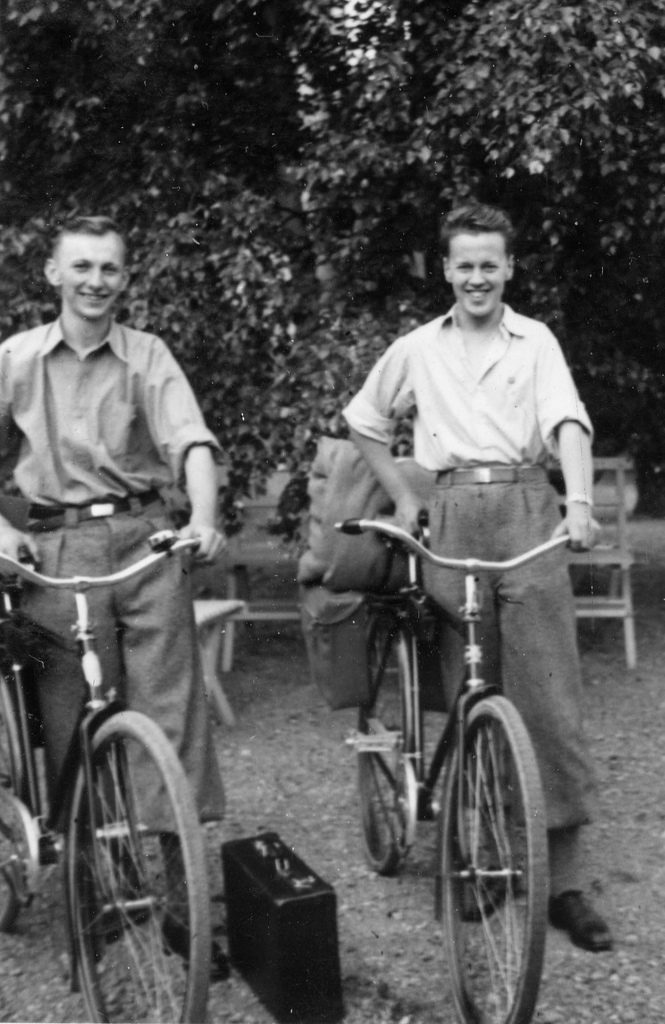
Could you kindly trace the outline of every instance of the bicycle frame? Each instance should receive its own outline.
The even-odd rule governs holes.
[[[0,623],[10,621],[18,608],[17,600],[22,580],[50,587],[74,592],[76,612],[74,630],[85,686],[82,692],[80,712],[59,776],[53,788],[53,796],[47,817],[44,816],[42,797],[38,781],[35,753],[30,735],[29,717],[25,699],[24,665],[13,659],[7,678],[8,687],[18,725],[21,764],[26,777],[26,807],[38,830],[39,862],[44,865],[56,859],[59,847],[56,837],[61,822],[66,820],[77,766],[82,765],[85,776],[87,794],[94,793],[91,748],[93,735],[107,719],[125,707],[113,691],[103,693],[103,676],[86,592],[90,589],[109,585],[109,578],[81,576],[64,579],[44,576],[27,564],[18,564],[10,557],[0,553],[0,572],[11,572],[13,576],[0,578],[0,589],[2,593],[2,613]],[[196,541],[176,541],[168,532],[149,538],[153,552],[126,569],[114,574],[113,581],[119,582],[141,572],[173,552],[194,548]],[[95,810],[91,805],[89,821],[94,821]]]
[[[482,698],[499,692],[498,686],[485,680],[481,674],[482,650],[478,634],[481,618],[479,571],[504,571],[517,568],[568,542],[566,535],[544,543],[523,555],[501,562],[453,558],[434,555],[425,545],[389,521],[358,519],[336,524],[336,528],[353,535],[369,530],[377,533],[389,545],[399,544],[406,550],[408,561],[408,584],[395,595],[373,596],[369,600],[378,607],[388,608],[395,619],[407,623],[412,686],[406,697],[413,726],[411,749],[403,752],[413,766],[418,788],[417,820],[432,820],[438,813],[434,791],[449,752],[457,746],[461,759],[465,753],[465,724],[472,707]],[[465,675],[432,756],[428,771],[425,775],[423,713],[421,709],[418,648],[420,639],[419,612],[427,598],[422,586],[421,565],[423,558],[435,566],[465,571],[465,597],[460,613],[464,631],[464,657]],[[460,775],[458,782],[461,807],[463,781]]]
[[[441,921],[450,967],[452,994],[458,1018],[470,1024],[482,1020],[514,1024],[531,1019],[542,971],[547,915],[547,843],[545,805],[536,753],[518,710],[483,673],[479,572],[503,572],[521,566],[567,541],[563,535],[505,563],[437,556],[396,525],[377,520],[358,520],[340,526],[348,533],[372,530],[408,553],[409,583],[396,594],[368,597],[370,611],[367,643],[370,692],[359,708],[357,732],[351,742],[358,756],[358,782],[364,852],[371,868],[381,875],[395,874],[413,844],[418,821],[438,818],[434,907],[435,917]],[[448,695],[447,719],[435,740],[433,755],[424,747],[424,708],[430,658],[438,652],[426,622],[430,612],[449,618],[447,611],[426,595],[420,576],[424,563],[464,573],[463,601],[455,625],[464,637],[464,674],[455,696]],[[441,801],[438,806],[433,795],[440,778]]]
[[[45,820],[33,743],[28,685],[33,631],[61,645],[61,637],[20,615],[15,600],[18,584],[0,578],[5,620],[4,638],[10,657],[3,660],[7,681],[1,684],[3,745],[7,748],[0,781],[0,814],[3,892],[0,897],[1,928],[8,930],[39,888],[40,867],[62,856],[72,992],[81,991],[91,1020],[204,1020],[208,989],[212,943],[205,839],[184,767],[163,729],[149,715],[125,705],[104,680],[86,591],[121,584],[173,553],[196,547],[199,542],[165,531],[149,538],[154,553],[120,571],[104,577],[50,578],[0,553],[0,572],[42,586],[73,591],[76,608],[74,630],[81,672],[79,713]],[[26,620],[28,636],[20,637],[22,618]]]
[[[465,601],[460,611],[465,635],[464,655],[465,675],[447,721],[439,738],[428,769],[425,774],[423,712],[421,706],[418,650],[420,639],[420,611],[427,598],[422,588],[419,557],[413,552],[408,551],[408,585],[396,595],[370,598],[378,607],[389,608],[396,619],[406,623],[409,635],[409,649],[411,686],[405,696],[409,703],[409,713],[413,724],[412,749],[403,752],[412,764],[418,785],[418,821],[432,820],[438,812],[434,799],[435,788],[447,756],[456,742],[463,757],[465,740],[465,723],[472,705],[488,694],[498,692],[497,685],[488,682],[481,676],[482,648],[478,641],[478,629],[481,621],[478,577],[470,568],[465,574]]]

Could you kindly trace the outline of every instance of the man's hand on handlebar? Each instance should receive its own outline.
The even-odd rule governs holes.
[[[194,553],[194,559],[198,562],[211,563],[226,549],[227,541],[225,535],[212,526],[199,524],[192,520],[178,532],[181,539],[198,539],[198,546]]]
[[[420,536],[421,532],[420,519],[420,515],[423,508],[423,501],[415,495],[409,492],[401,497],[396,504],[394,516],[397,524],[413,536]]]
[[[20,531],[4,520],[0,525],[0,552],[18,561],[26,561],[26,556],[36,565],[40,564],[39,549],[33,537],[29,534]]]
[[[570,547],[574,550],[588,550],[595,545],[600,528],[598,523],[593,519],[591,506],[576,502],[572,502],[566,506],[566,516],[553,532],[553,537],[561,536],[565,534],[569,536]]]

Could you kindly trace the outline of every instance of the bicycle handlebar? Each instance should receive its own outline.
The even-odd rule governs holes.
[[[569,542],[568,534],[550,540],[516,557],[503,561],[489,561],[473,558],[461,559],[435,555],[420,542],[405,530],[388,521],[364,519],[350,519],[335,524],[335,528],[341,532],[352,535],[370,531],[389,537],[400,542],[410,551],[437,567],[461,570],[468,572],[487,571],[505,571],[518,568]]]
[[[180,539],[174,531],[160,531],[149,538],[148,542],[153,549],[152,553],[144,557],[126,568],[105,576],[96,576],[51,577],[41,574],[32,566],[18,561],[6,554],[0,552],[0,574],[19,576],[24,580],[43,587],[76,591],[99,588],[120,583],[129,580],[170,555],[187,550],[194,550],[200,542],[195,538]]]

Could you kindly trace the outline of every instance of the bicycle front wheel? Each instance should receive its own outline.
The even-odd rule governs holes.
[[[474,705],[468,717],[463,760],[456,749],[445,779],[441,824],[440,863],[443,924],[455,1003],[460,1019],[471,1024],[528,1024],[535,1006],[541,975],[545,943],[548,888],[547,841],[544,802],[539,772],[530,738],[516,709],[502,696],[491,696]]]
[[[92,736],[93,793],[89,792],[81,767],[75,783],[67,833],[65,862],[67,902],[79,980],[91,1021],[204,1021],[209,979],[211,939],[207,874],[203,835],[182,766],[168,740],[154,722],[140,713],[125,710],[106,720]]]
[[[368,634],[368,656],[370,680],[369,700],[360,707],[356,745],[358,761],[358,779],[364,852],[369,865],[379,874],[392,875],[397,871],[413,841],[417,814],[417,783],[413,767],[408,757],[413,744],[413,728],[411,706],[406,696],[411,690],[411,672],[408,634],[393,615],[379,613],[371,619]]]

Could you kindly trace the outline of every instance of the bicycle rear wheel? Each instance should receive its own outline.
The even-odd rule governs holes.
[[[547,846],[544,801],[539,773],[530,738],[515,708],[502,696],[492,696],[475,704],[468,717],[463,764],[456,749],[444,785],[441,830],[440,860],[443,922],[455,1004],[461,1020],[473,1024],[527,1024],[534,1010],[541,976],[545,941],[548,886]]]
[[[0,673],[0,931],[9,931],[13,925],[21,908],[29,901],[30,877],[33,873],[37,855],[34,849],[35,831],[29,813],[22,802],[25,798],[25,775],[16,716],[8,682],[4,675]]]
[[[380,613],[371,618],[368,633],[368,653],[370,680],[370,696],[368,702],[360,707],[356,742],[362,833],[365,856],[371,867],[379,874],[390,875],[397,871],[413,841],[417,815],[417,782],[412,764],[405,755],[412,750],[413,727],[410,702],[404,698],[411,688],[411,670],[408,634],[394,616]]]
[[[39,865],[39,836],[37,824],[23,803],[8,789],[0,786],[0,932],[10,931],[21,909],[29,904],[33,896]]]
[[[186,778],[173,748],[157,725],[142,714],[126,710],[107,719],[92,736],[94,792],[89,793],[81,767],[75,783],[66,841],[66,888],[69,917],[80,983],[91,1021],[204,1021],[209,980],[211,939],[207,874],[203,835]]]

